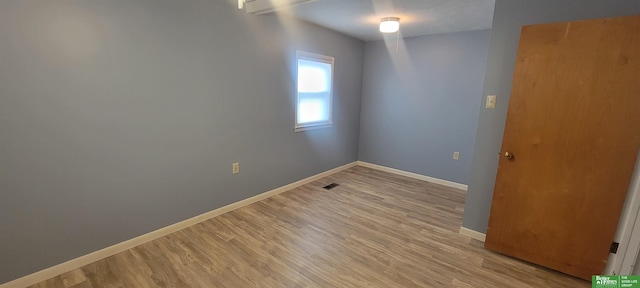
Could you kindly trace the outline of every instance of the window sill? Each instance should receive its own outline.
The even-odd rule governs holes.
[[[333,123],[324,123],[326,124],[308,125],[306,126],[294,127],[294,132],[301,132],[305,131],[321,129],[328,128],[332,127]]]

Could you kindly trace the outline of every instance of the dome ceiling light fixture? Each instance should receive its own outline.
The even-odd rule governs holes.
[[[393,33],[398,31],[399,29],[399,22],[400,18],[396,17],[383,17],[385,18],[381,18],[379,29],[381,33]]]

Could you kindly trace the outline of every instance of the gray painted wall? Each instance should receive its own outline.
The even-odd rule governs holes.
[[[389,51],[384,41],[367,42],[365,46],[365,70],[364,68],[359,158],[363,161],[460,183],[466,184],[469,176],[477,120],[480,104],[478,100],[481,96],[490,35],[490,30],[481,30],[410,38],[406,38],[396,53],[396,42],[393,36],[388,39]],[[452,160],[453,151],[460,151],[460,161]]]
[[[478,120],[477,133],[464,215],[463,226],[473,230],[485,233],[487,228],[496,176],[499,156],[506,117],[521,27],[523,25],[599,18],[640,14],[640,1],[634,0],[525,0],[496,0],[486,73],[484,84],[484,95],[498,95],[497,109],[481,109]],[[476,101],[483,103],[484,97]]]
[[[293,20],[282,22],[275,16],[253,16],[237,10],[234,1],[188,0],[115,0],[42,1],[2,0],[0,8],[0,284],[237,201],[330,169],[357,160],[364,43],[317,26]],[[334,128],[294,133],[293,85],[291,70],[296,48],[335,57]],[[241,174],[231,175],[231,162],[240,162]]]

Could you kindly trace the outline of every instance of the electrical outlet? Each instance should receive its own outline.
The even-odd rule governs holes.
[[[458,152],[453,152],[453,159],[455,160],[459,160],[459,156],[461,154]]]
[[[240,163],[236,162],[232,164],[232,173],[234,174],[238,174],[239,172],[239,164]]]
[[[492,109],[496,108],[497,96],[495,95],[488,95],[486,101],[486,105],[484,106],[488,109]]]

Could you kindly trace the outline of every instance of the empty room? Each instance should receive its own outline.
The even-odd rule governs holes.
[[[0,288],[56,287],[640,287],[640,212],[640,0],[39,0],[0,0]]]

